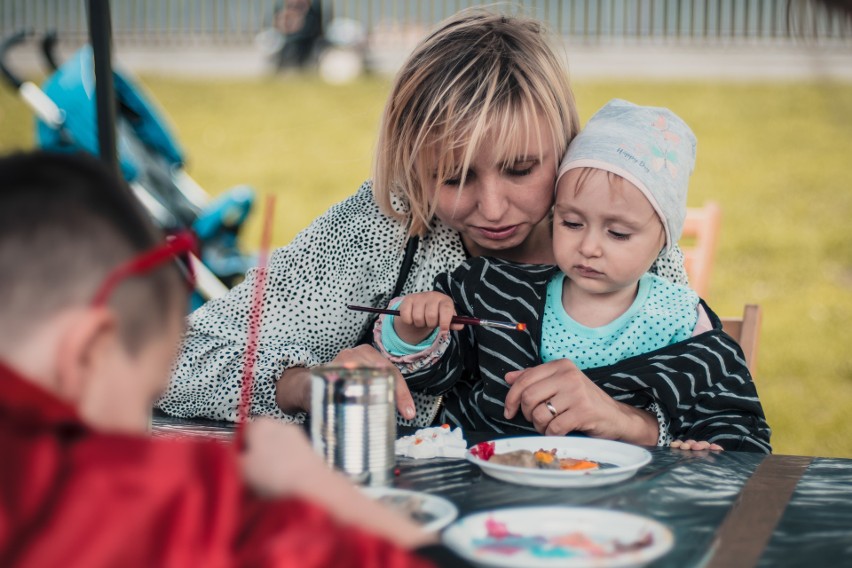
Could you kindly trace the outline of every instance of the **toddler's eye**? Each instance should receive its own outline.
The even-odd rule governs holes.
[[[610,234],[614,239],[619,240],[627,240],[630,238],[630,234],[615,232],[617,231],[609,231]]]
[[[561,224],[565,227],[569,229],[577,229],[582,228],[582,224],[581,223],[566,221],[568,220],[563,220]]]

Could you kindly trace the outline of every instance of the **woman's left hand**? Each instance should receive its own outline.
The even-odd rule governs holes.
[[[645,445],[656,445],[659,427],[656,418],[647,412],[616,401],[596,385],[570,360],[564,359],[542,364],[525,370],[509,372],[505,377],[510,386],[505,403],[505,416],[512,419],[519,409],[541,434],[560,436],[575,431],[580,431],[592,437],[624,441]]]
[[[671,448],[689,451],[703,451],[707,450],[718,451],[723,451],[723,449],[720,445],[706,441],[698,441],[690,439],[688,440],[675,440],[670,443]]]

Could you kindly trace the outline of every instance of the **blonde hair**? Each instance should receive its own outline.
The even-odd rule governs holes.
[[[549,127],[557,163],[579,129],[579,121],[565,66],[550,47],[543,23],[525,17],[504,15],[476,8],[462,11],[446,20],[412,52],[397,76],[383,114],[373,172],[373,187],[376,201],[385,213],[409,224],[409,234],[425,234],[436,207],[430,198],[435,185],[451,176],[465,177],[472,159],[487,133],[496,134],[497,150],[508,158],[529,142],[528,133],[538,130],[538,121],[541,117]],[[405,204],[404,211],[395,210],[392,203],[395,197]]]

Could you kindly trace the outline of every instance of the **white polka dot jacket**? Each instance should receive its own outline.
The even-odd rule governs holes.
[[[355,346],[372,327],[374,316],[346,309],[347,303],[383,307],[389,302],[402,265],[407,239],[406,225],[383,214],[373,198],[371,182],[367,182],[353,195],[330,208],[286,245],[274,252],[269,261],[256,356],[251,413],[302,422],[305,414],[284,414],[275,403],[275,384],[285,369],[294,367],[311,367],[331,361],[341,350]],[[156,406],[169,415],[188,418],[198,417],[236,421],[256,271],[252,269],[244,281],[221,298],[206,303],[189,316],[186,331],[169,385]],[[435,276],[455,270],[467,257],[458,233],[436,219],[419,242],[401,294],[432,290]],[[666,256],[658,259],[651,271],[675,283],[686,284],[682,253],[676,247]],[[418,416],[411,423],[400,419],[400,424],[423,426],[432,422],[438,413],[438,399],[430,395],[414,392]],[[396,201],[393,205],[400,212],[406,205]]]
[[[559,269],[551,266],[522,265],[490,258],[476,258],[465,261],[454,273],[439,275],[434,288],[452,297],[460,313],[484,319],[527,323],[527,330],[521,331],[471,325],[450,334],[450,341],[443,343],[441,356],[432,365],[400,367],[411,389],[435,395],[445,395],[440,420],[465,429],[516,434],[535,432],[534,426],[519,413],[511,420],[504,418],[504,403],[509,387],[504,379],[506,373],[542,364],[542,315],[545,311],[548,284]],[[709,331],[678,340],[678,334],[673,332],[657,341],[652,338],[646,343],[659,346],[649,350],[635,349],[633,354],[607,365],[583,369],[589,379],[614,399],[638,408],[650,409],[663,414],[661,440],[669,438],[705,440],[716,443],[728,450],[770,452],[770,430],[741,349],[733,339],[722,331],[718,317],[702,302],[713,328]],[[650,310],[662,318],[665,310],[657,306]],[[653,333],[667,333],[662,326],[648,328]]]

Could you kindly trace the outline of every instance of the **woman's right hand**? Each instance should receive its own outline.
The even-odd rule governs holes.
[[[369,367],[386,369],[394,376],[396,391],[396,400],[397,408],[402,416],[409,420],[413,419],[416,413],[413,398],[400,372],[383,356],[370,345],[360,345],[342,351],[327,365],[332,366],[355,367]],[[284,371],[276,386],[276,400],[279,407],[285,412],[309,411],[311,402],[311,392],[310,370],[303,367],[294,367]]]

